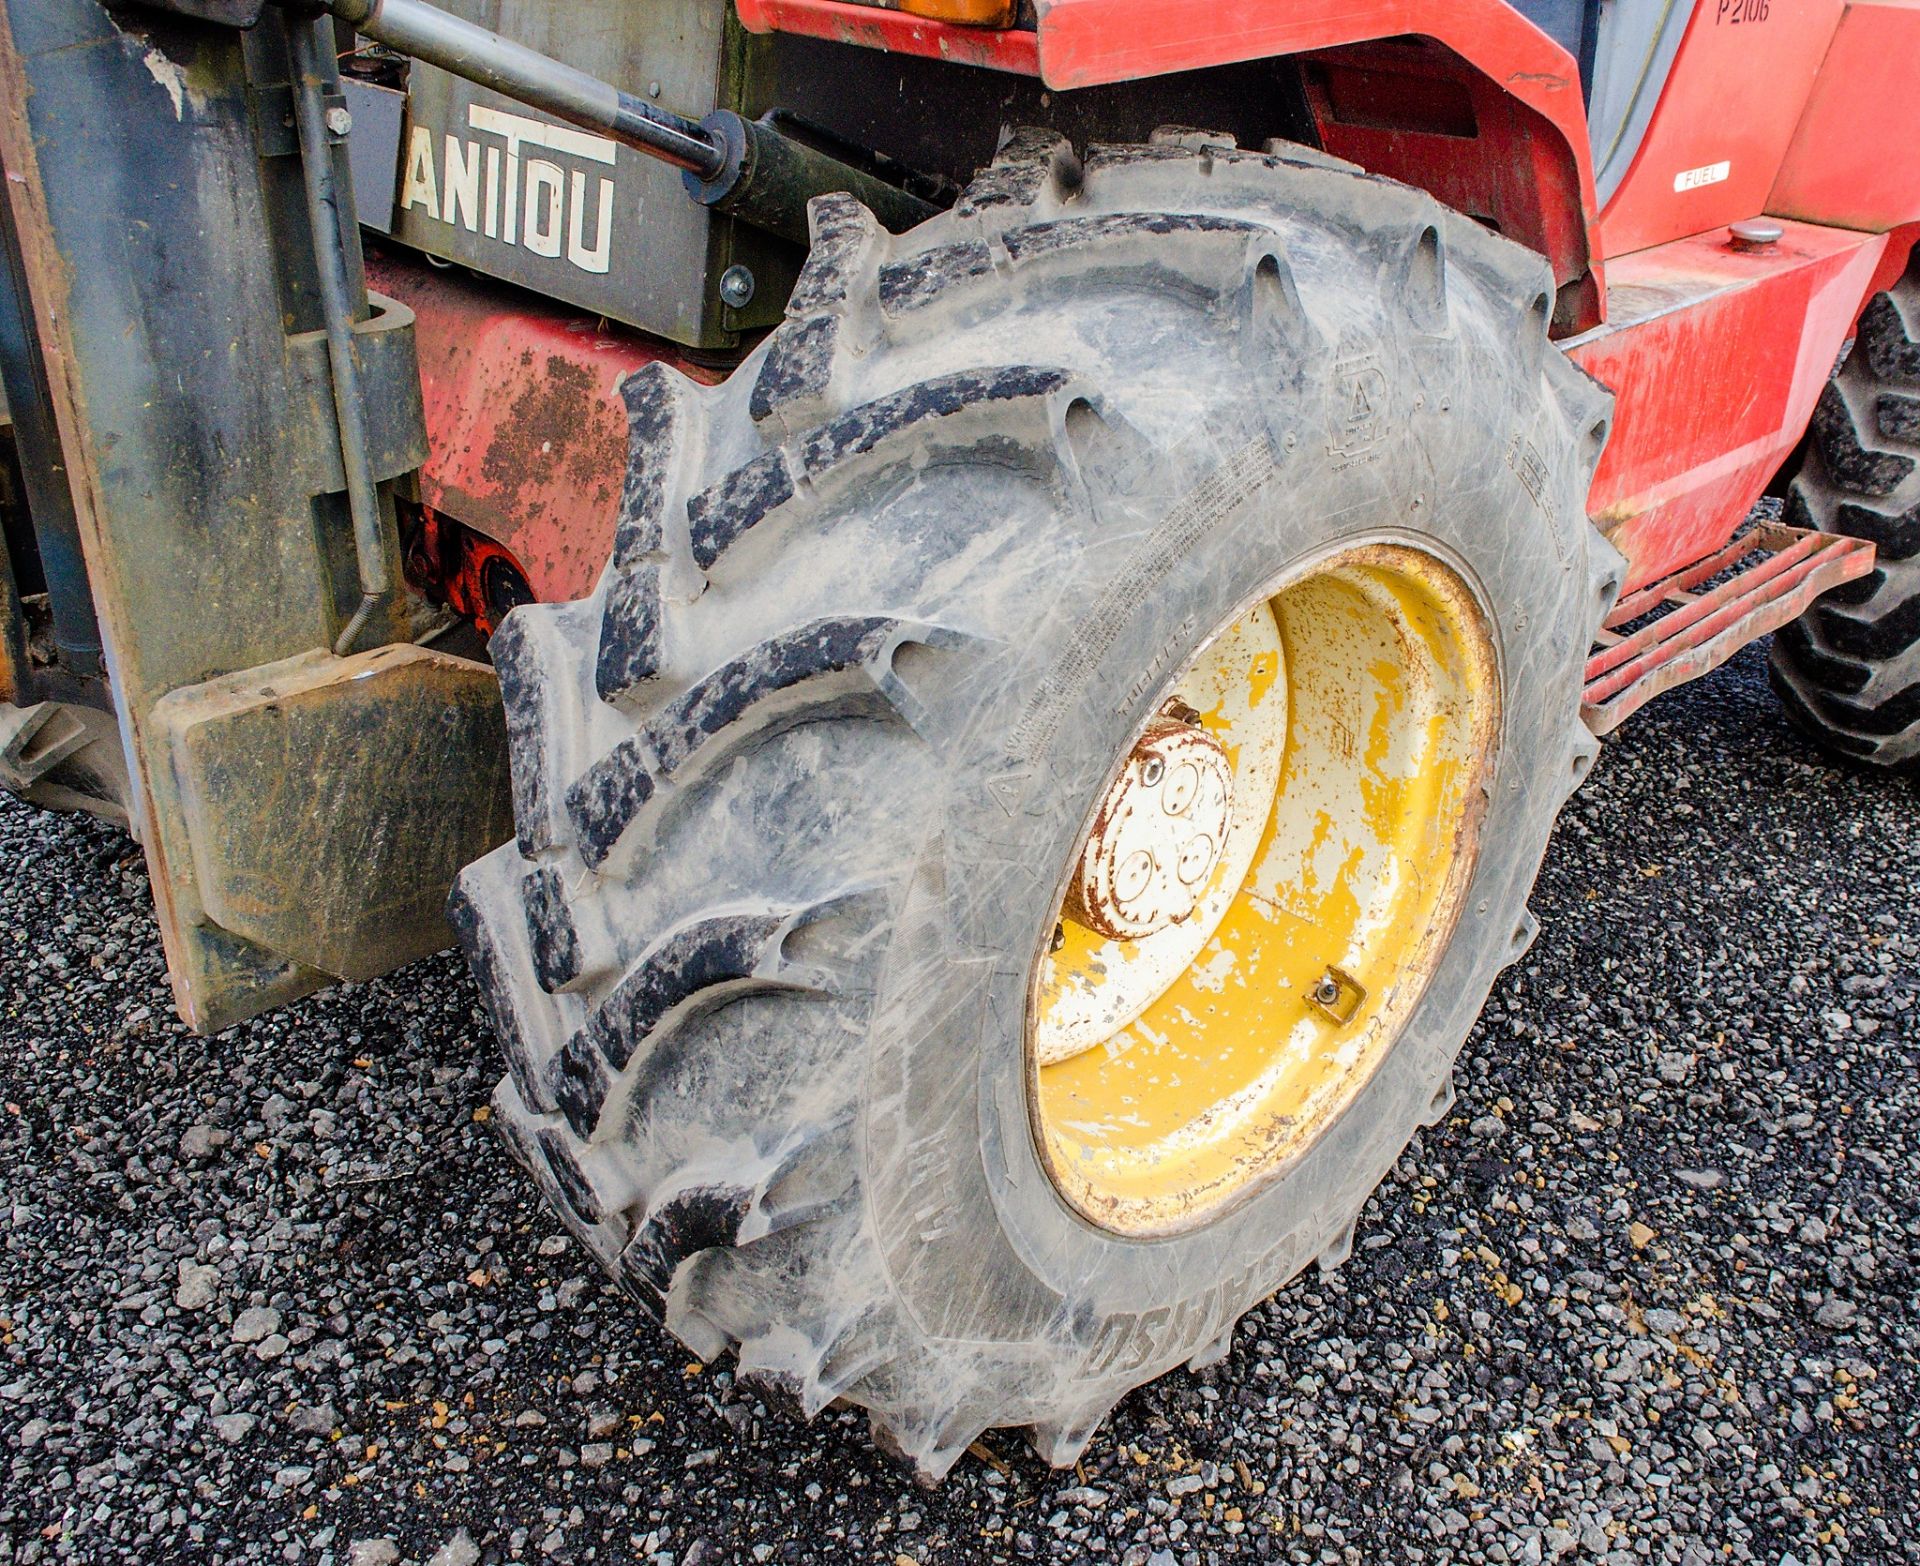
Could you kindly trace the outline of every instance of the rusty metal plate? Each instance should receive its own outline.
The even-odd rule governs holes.
[[[191,855],[201,921],[325,976],[362,980],[450,944],[443,905],[459,868],[512,836],[504,725],[496,679],[486,666],[404,644],[340,659],[316,652],[176,691],[155,705],[154,722],[164,736]]]

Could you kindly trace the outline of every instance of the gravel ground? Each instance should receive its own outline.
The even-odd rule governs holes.
[[[469,981],[450,957],[200,1040],[172,1020],[141,860],[101,826],[0,804],[0,1239],[0,1560],[397,1561],[977,1561],[1048,1556],[1154,1566],[1222,1561],[1920,1561],[1919,1095],[1914,1007],[1920,962],[1920,794],[1914,781],[1844,771],[1786,729],[1752,648],[1718,675],[1634,720],[1562,822],[1536,902],[1542,938],[1499,988],[1463,1057],[1455,1116],[1416,1142],[1366,1212],[1353,1262],[1331,1278],[1308,1276],[1244,1320],[1229,1360],[1203,1375],[1177,1373],[1127,1399],[1074,1474],[1048,1472],[999,1432],[937,1492],[922,1492],[871,1449],[858,1416],[831,1413],[810,1428],[689,1357],[601,1282],[535,1202],[482,1121],[497,1062]]]

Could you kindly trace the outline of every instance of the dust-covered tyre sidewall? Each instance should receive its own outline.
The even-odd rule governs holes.
[[[1435,1102],[1494,975],[1525,943],[1524,902],[1555,815],[1574,781],[1568,720],[1577,703],[1578,638],[1595,614],[1576,498],[1532,495],[1504,459],[1511,442],[1567,442],[1572,434],[1513,406],[1513,389],[1450,348],[1456,395],[1395,410],[1405,437],[1371,463],[1330,462],[1324,439],[1287,450],[1281,426],[1321,427],[1327,387],[1303,390],[1257,458],[1258,486],[1207,524],[1198,545],[1140,588],[1118,623],[1079,619],[1132,559],[1152,559],[1155,537],[1068,596],[1029,644],[997,662],[999,683],[975,732],[1012,743],[984,743],[957,771],[944,824],[901,912],[878,992],[864,1187],[916,1196],[876,1209],[893,1282],[928,1334],[970,1344],[1062,1339],[1073,1376],[1137,1380],[1195,1355],[1254,1303],[1333,1244]],[[1162,688],[1228,616],[1318,557],[1366,542],[1403,542],[1440,556],[1476,590],[1501,650],[1502,743],[1490,769],[1479,857],[1458,924],[1431,982],[1386,1060],[1332,1127],[1276,1179],[1202,1229],[1156,1240],[1120,1239],[1073,1212],[1053,1188],[1030,1133],[1024,1031],[1032,969],[1081,830],[1113,764],[1164,693]],[[1065,693],[1045,744],[1029,753],[1016,748],[1048,693]],[[1398,378],[1406,405],[1435,371],[1431,356]],[[1508,416],[1488,427],[1456,409],[1490,405]],[[963,975],[965,1000],[956,1006],[953,982],[927,982],[932,973]],[[954,1290],[954,1276],[992,1280],[992,1287]],[[974,1092],[954,1092],[954,1077],[972,1074]]]
[[[621,1284],[704,1358],[735,1348],[742,1377],[788,1390],[809,1414],[841,1398],[869,1409],[878,1439],[935,1478],[988,1426],[1026,1426],[1047,1461],[1070,1464],[1118,1397],[1179,1361],[1218,1353],[1240,1314],[1306,1264],[1343,1258],[1359,1207],[1416,1127],[1447,1103],[1449,1068],[1495,975],[1531,937],[1524,901],[1554,817],[1597,748],[1577,720],[1579,667],[1620,568],[1583,513],[1609,400],[1546,341],[1553,282],[1545,263],[1419,194],[1302,150],[1257,154],[1171,145],[1093,149],[1081,164],[1056,139],[1022,132],[949,213],[897,238],[842,196],[814,203],[815,246],[781,327],[725,386],[701,390],[655,365],[625,383],[634,441],[613,558],[591,600],[515,610],[495,640],[514,762],[518,839],[466,871],[452,909],[508,1055],[495,1122],[546,1195]],[[1056,1195],[1030,1130],[1025,1036],[1030,975],[1091,805],[1168,684],[1215,631],[1313,562],[1366,542],[1428,550],[1479,600],[1499,667],[1500,743],[1485,765],[1480,848],[1452,940],[1384,1062],[1306,1152],[1202,1225],[1167,1239],[1116,1239]]]

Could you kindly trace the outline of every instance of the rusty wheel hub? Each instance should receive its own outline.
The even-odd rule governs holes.
[[[1065,912],[1080,925],[1113,939],[1136,940],[1191,917],[1221,854],[1231,817],[1233,773],[1224,748],[1194,717],[1164,716],[1151,721],[1100,808],[1068,893]]]

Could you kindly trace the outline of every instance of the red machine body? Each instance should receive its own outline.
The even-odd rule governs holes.
[[[1231,0],[1202,7],[1168,7],[1155,0],[1037,0],[1032,29],[985,29],[839,0],[736,0],[742,24],[1027,76],[1064,90],[1285,55],[1301,60],[1315,128],[1326,151],[1424,189],[1548,256],[1559,284],[1555,332],[1568,354],[1617,393],[1615,424],[1589,500],[1591,514],[1629,561],[1628,591],[1654,586],[1721,550],[1799,439],[1865,300],[1900,271],[1920,230],[1920,162],[1886,150],[1920,145],[1920,0],[1701,0],[1630,168],[1603,208],[1598,202],[1577,62],[1504,0]],[[512,552],[538,598],[574,597],[590,588],[609,549],[626,439],[617,382],[639,364],[667,356],[701,379],[715,378],[662,343],[543,307],[475,280],[394,265],[374,280],[415,308],[432,453],[421,477],[426,501]],[[1781,220],[1778,241],[1743,247],[1727,225],[1768,215]]]
[[[433,449],[420,474],[421,500],[427,507],[494,541],[513,557],[537,601],[583,597],[596,581],[610,549],[626,454],[628,416],[615,388],[628,373],[664,357],[697,379],[715,380],[715,372],[684,362],[672,346],[451,270],[436,270],[369,255],[367,269],[370,289],[398,298],[414,310],[423,399]]]

